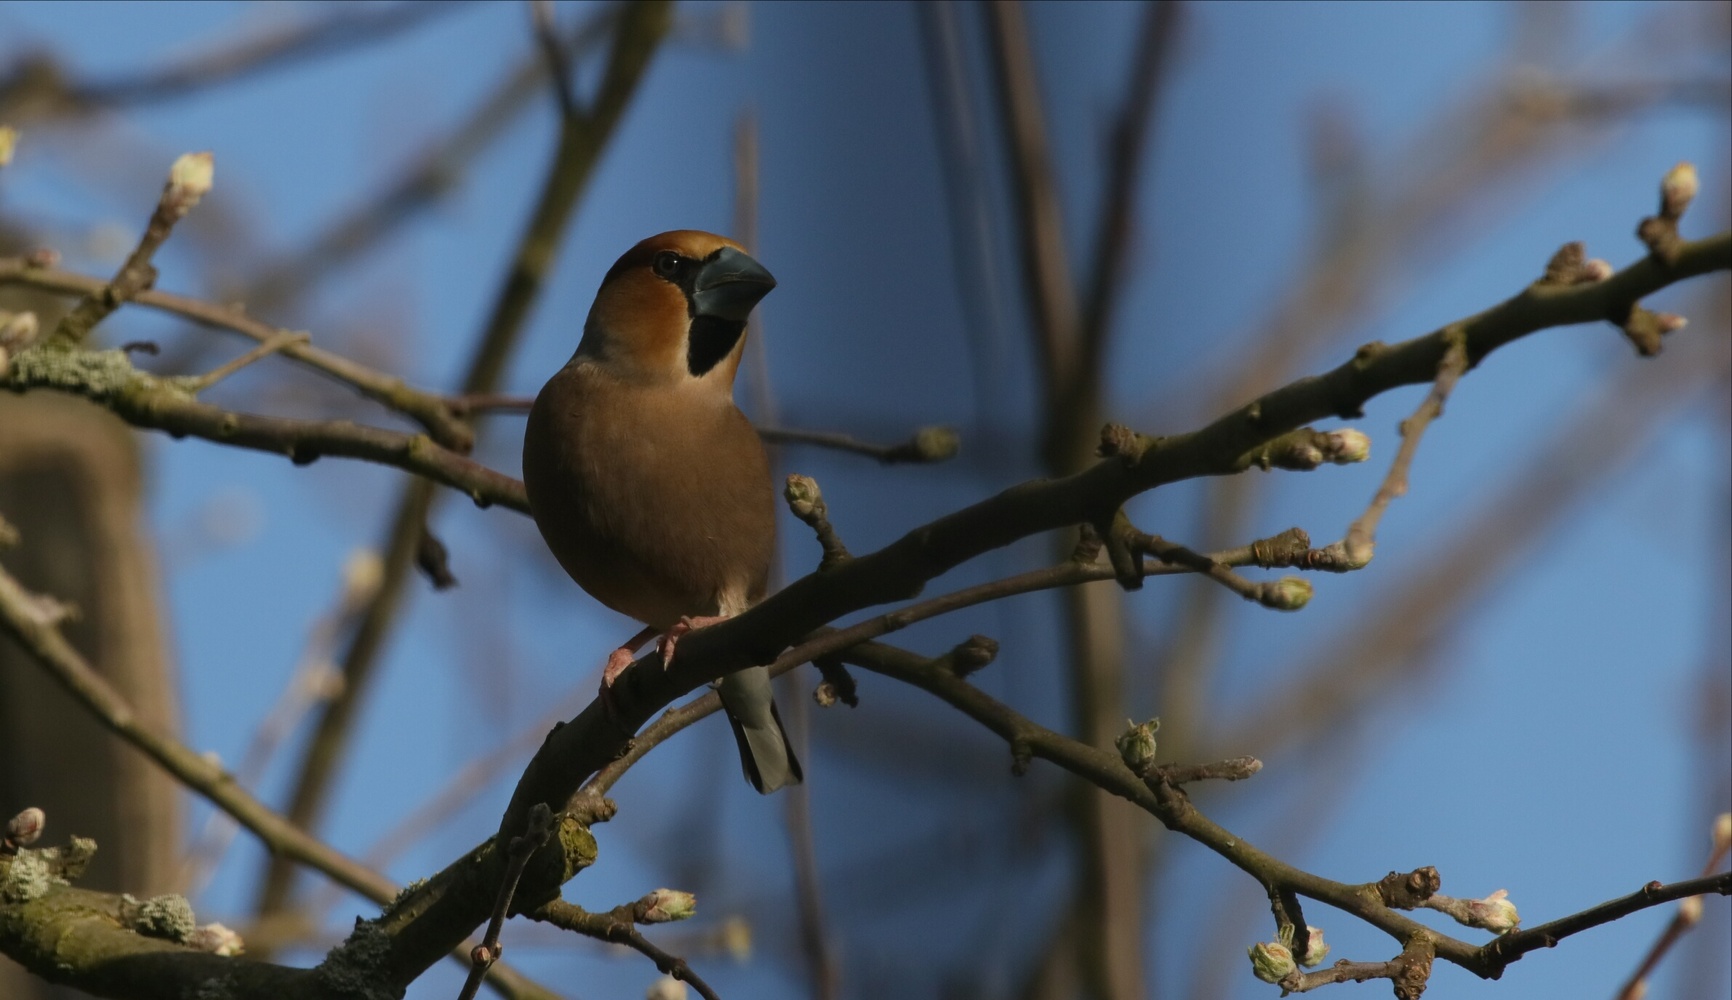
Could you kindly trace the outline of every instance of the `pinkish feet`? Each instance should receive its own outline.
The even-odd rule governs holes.
[[[618,677],[633,663],[637,650],[657,633],[653,627],[646,627],[610,654],[604,668],[599,694],[610,719],[618,720],[620,714],[611,689]],[[726,620],[727,616],[684,616],[657,640],[657,649],[661,656],[664,670],[670,665],[679,639],[691,631]]]
[[[680,638],[692,631],[724,621],[729,616],[684,616],[659,639],[657,646],[665,669],[670,665],[675,653],[676,645]]]
[[[610,688],[621,673],[633,663],[635,654],[635,647],[626,647],[622,646],[611,653],[605,665],[600,688],[605,692]]]
[[[609,719],[617,722],[620,717],[618,706],[611,692],[612,686],[622,672],[633,662],[636,651],[646,642],[657,634],[653,627],[645,627],[620,647],[611,652],[605,665],[599,690],[599,696]]]

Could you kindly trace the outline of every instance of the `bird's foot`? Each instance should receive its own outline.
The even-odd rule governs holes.
[[[611,653],[605,665],[599,689],[599,698],[602,702],[608,719],[616,724],[620,721],[621,713],[617,701],[612,691],[612,686],[620,675],[633,663],[636,646],[622,646]]]
[[[720,616],[684,616],[667,631],[658,641],[657,648],[661,655],[664,670],[670,665],[675,653],[676,645],[680,638],[692,631],[727,620],[728,615]]]
[[[609,690],[620,674],[634,662],[635,649],[627,647],[621,647],[614,650],[610,655],[605,665],[601,683],[601,687],[604,692]]]

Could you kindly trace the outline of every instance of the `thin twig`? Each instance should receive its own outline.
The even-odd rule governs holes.
[[[239,356],[202,375],[187,378],[183,383],[195,394],[219,382],[251,364],[294,345],[308,343],[311,337],[305,332],[283,331]]]
[[[392,881],[321,842],[248,793],[221,764],[141,722],[130,704],[99,674],[66,639],[58,627],[69,613],[65,605],[42,595],[32,594],[0,566],[0,630],[9,634],[104,726],[254,834],[272,854],[313,869],[374,903],[387,904],[399,894]],[[552,994],[513,969],[495,965],[488,980],[509,996],[551,999]]]
[[[231,411],[193,399],[171,379],[162,379],[134,370],[120,351],[82,352],[40,348],[17,359],[0,382],[13,390],[43,390],[73,393],[98,402],[135,427],[163,430],[175,437],[193,436],[225,445],[281,455],[300,465],[328,456],[357,459],[402,469],[415,474],[414,482],[429,490],[440,483],[464,493],[480,506],[498,504],[523,513],[529,512],[522,483],[436,444],[426,434],[409,434],[338,420],[325,421],[269,416]]]
[[[457,1000],[473,1000],[487,972],[497,961],[502,953],[499,937],[504,923],[509,915],[518,884],[530,857],[548,841],[554,823],[551,811],[543,804],[531,810],[525,832],[510,841],[506,853],[507,863],[497,892],[491,917],[481,942],[472,949],[470,971]]]
[[[1674,945],[1701,920],[1700,902],[1693,905],[1686,900],[1668,923],[1631,976],[1617,995],[1617,1000],[1639,1000],[1645,993],[1648,978]],[[1732,827],[1732,814],[1723,814],[1716,819],[1715,839],[1708,858],[1702,870],[1702,877],[1710,876],[1725,859],[1732,846],[1732,837],[1726,827]]]
[[[1631,894],[1608,901],[1556,920],[1501,936],[1480,948],[1478,958],[1487,969],[1500,969],[1516,961],[1530,951],[1556,946],[1563,938],[1619,919],[1642,910],[1669,902],[1707,894],[1732,895],[1732,871],[1669,884],[1653,881]]]
[[[1053,412],[1066,399],[1061,390],[1075,379],[1079,314],[1073,276],[1065,250],[1066,241],[1024,8],[1017,0],[995,0],[985,6],[991,37],[990,50],[997,82],[995,90],[1004,119],[1023,254],[1019,255],[1030,312],[1042,359],[1040,366],[1048,398],[1047,412]]]
[[[1080,323],[1079,372],[1099,371],[1133,250],[1132,237],[1134,227],[1141,222],[1139,200],[1150,135],[1155,132],[1155,117],[1183,12],[1180,0],[1158,0],[1146,6],[1122,105],[1110,133],[1105,187],[1096,224],[1091,278],[1085,294]]]
[[[50,675],[105,726],[188,787],[224,811],[257,836],[270,851],[295,863],[311,867],[359,894],[378,901],[388,901],[397,890],[389,881],[312,837],[242,789],[219,764],[141,722],[131,706],[65,638],[59,628],[60,615],[51,613],[57,605],[27,591],[4,568],[0,568],[0,624]]]
[[[112,279],[99,289],[88,294],[64,317],[49,336],[49,343],[63,346],[81,344],[94,327],[140,291],[151,286],[158,275],[151,260],[178,222],[196,206],[212,185],[213,173],[212,156],[208,152],[183,154],[171,167],[167,182],[139,240]]]
[[[661,972],[688,984],[706,1000],[722,1000],[715,990],[692,970],[683,958],[671,954],[652,943],[639,932],[633,922],[629,906],[606,913],[592,913],[562,900],[554,900],[527,914],[532,918],[600,940],[623,944],[650,958]]]
[[[296,62],[366,45],[464,7],[464,2],[401,2],[383,7],[365,6],[290,27],[278,32],[184,60],[175,66],[70,87],[68,96],[79,107],[132,107],[180,97],[259,73],[276,70]]]
[[[344,566],[344,588],[335,605],[314,622],[300,658],[278,699],[257,726],[233,773],[236,781],[243,788],[256,788],[275,752],[315,703],[330,695],[331,682],[336,678],[331,659],[339,634],[348,627],[377,584],[377,555],[364,549],[352,555]],[[188,895],[196,894],[217,868],[237,826],[221,811],[213,813],[183,860],[178,881]],[[362,863],[378,871],[386,866],[375,859],[362,858]]]
[[[580,121],[584,114],[576,97],[565,50],[557,30],[556,19],[551,0],[531,0],[530,5],[533,29],[547,67],[547,71],[563,119],[572,122]]]
[[[1432,421],[1442,414],[1445,402],[1468,366],[1466,334],[1456,327],[1444,332],[1447,347],[1437,369],[1437,375],[1430,392],[1414,413],[1401,426],[1401,444],[1388,472],[1367,509],[1351,526],[1344,539],[1344,551],[1348,565],[1361,566],[1369,563],[1374,554],[1376,529],[1390,502],[1406,493],[1408,486],[1408,474],[1420,440]]]
[[[953,428],[942,426],[921,427],[906,441],[887,445],[864,441],[842,433],[760,425],[757,429],[760,439],[771,444],[808,445],[858,454],[875,459],[883,464],[942,462],[955,456],[960,448],[960,439]],[[534,404],[534,396],[486,393],[454,397],[449,400],[451,411],[462,414],[475,414],[493,412],[527,414]]]
[[[1049,567],[965,588],[871,618],[844,629],[825,628],[807,637],[778,657],[769,669],[776,677],[807,662],[839,655],[858,642],[883,636],[939,615],[1025,593],[1115,579],[1110,566],[1068,561]],[[632,765],[669,738],[718,710],[721,702],[712,692],[665,711],[656,721],[636,734],[626,752],[594,773],[573,800],[572,810],[581,816],[595,813],[603,797]],[[1208,558],[1225,566],[1299,566],[1304,562],[1308,541],[1302,531],[1293,530],[1241,547],[1212,554]],[[1182,565],[1146,565],[1144,572],[1150,576],[1176,575],[1192,572]]]
[[[538,52],[520,62],[447,134],[427,144],[425,151],[399,175],[295,251],[266,263],[247,284],[244,298],[252,309],[263,312],[304,299],[307,289],[326,275],[346,272],[353,260],[377,245],[461,184],[466,166],[509,130],[532,96],[541,92],[548,62]],[[610,4],[589,15],[564,36],[562,44],[569,60],[583,58],[591,48],[606,38],[619,14],[619,7]]]
[[[452,818],[478,795],[496,785],[504,767],[512,761],[528,755],[543,739],[547,731],[572,714],[594,693],[597,681],[592,678],[577,685],[584,698],[575,700],[570,696],[538,718],[520,729],[518,733],[495,748],[478,755],[456,770],[444,788],[421,805],[408,812],[360,854],[361,862],[377,870],[384,870],[405,850],[426,838],[430,831],[446,828]],[[307,901],[305,909],[312,915],[310,923],[319,924],[319,916],[341,899],[340,889],[327,885]]]
[[[386,374],[311,344],[290,344],[281,349],[283,355],[356,389],[359,393],[418,421],[442,446],[466,453],[474,439],[471,431],[441,396],[413,389],[397,376]],[[268,342],[286,332],[249,316],[240,306],[223,306],[189,297],[146,288],[130,297],[133,303],[185,318],[204,326],[240,334],[260,343]],[[58,293],[91,296],[100,295],[107,284],[103,279],[37,266],[27,257],[0,257],[0,286],[14,284]]]

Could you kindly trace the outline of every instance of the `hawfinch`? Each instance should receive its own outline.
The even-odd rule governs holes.
[[[732,400],[749,312],[776,284],[771,275],[732,240],[700,231],[672,231],[641,241],[614,264],[601,283],[574,356],[542,389],[529,413],[522,466],[532,515],[552,553],[577,584],[605,605],[648,626],[612,655],[604,672],[603,695],[643,642],[660,633],[664,665],[682,633],[744,611],[765,594],[774,540],[774,496],[767,457],[754,429]],[[760,666],[729,674],[718,685],[748,781],[762,794],[802,780],[773,700],[768,670]]]

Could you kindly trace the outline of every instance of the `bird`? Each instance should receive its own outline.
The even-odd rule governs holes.
[[[657,634],[665,669],[681,635],[743,612],[766,594],[775,536],[775,497],[766,453],[755,429],[733,401],[733,387],[751,311],[777,282],[734,240],[697,230],[675,230],[644,239],[619,258],[601,281],[574,355],[541,389],[529,413],[523,447],[523,472],[531,514],[554,557],[577,584],[604,605],[646,626],[610,655],[603,673],[602,698],[642,645]],[[767,666],[754,666],[726,675],[717,686],[749,783],[762,795],[804,780],[774,702]]]

